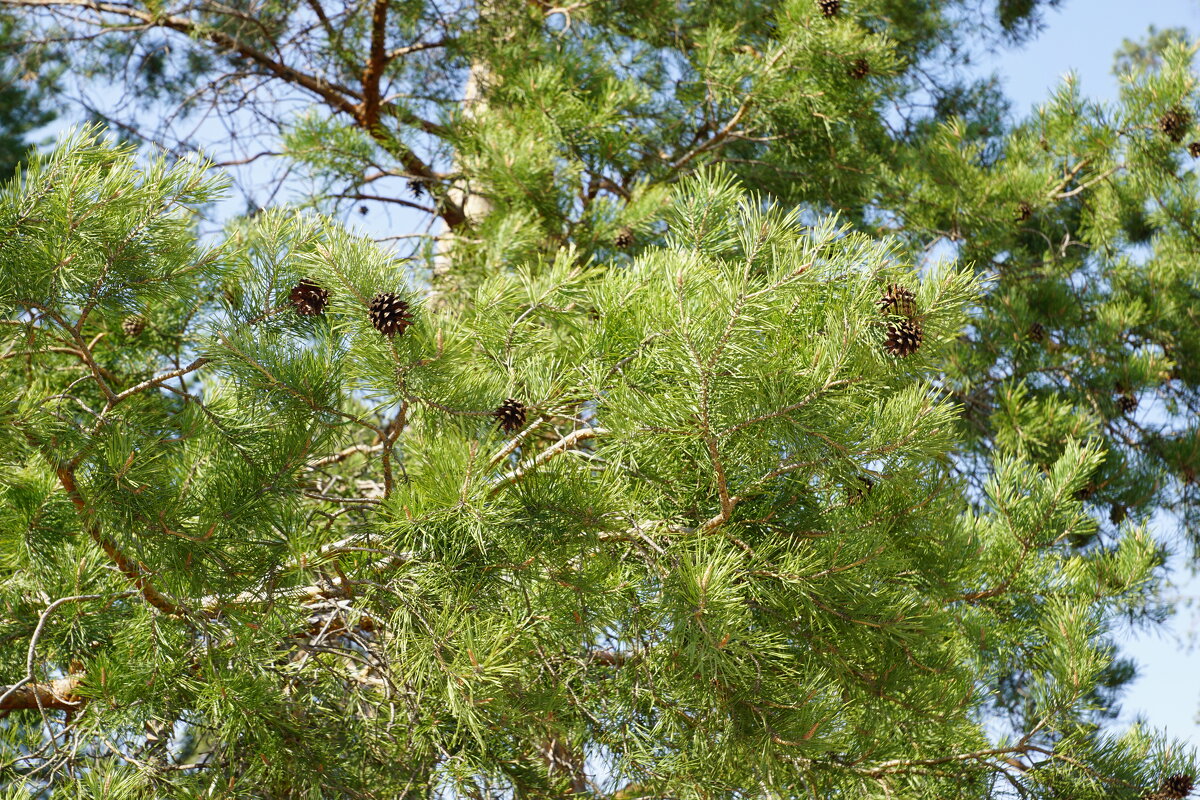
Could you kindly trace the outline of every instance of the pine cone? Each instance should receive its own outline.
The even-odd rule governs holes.
[[[1169,110],[1160,117],[1157,124],[1158,130],[1165,135],[1173,142],[1180,143],[1192,124],[1192,116],[1190,112],[1180,107],[1176,107]]]
[[[891,355],[901,358],[906,357],[916,352],[923,342],[923,330],[920,322],[913,319],[907,319],[899,323],[889,323],[887,330],[888,334],[884,344],[885,348]]]
[[[1116,405],[1122,414],[1130,414],[1138,408],[1139,402],[1137,397],[1131,392],[1123,392],[1116,398]]]
[[[121,327],[124,333],[130,337],[138,337],[144,330],[146,326],[146,319],[140,315],[131,315],[126,317],[122,320]]]
[[[614,246],[621,249],[627,248],[633,245],[634,241],[634,234],[632,229],[626,226],[621,228],[614,239]]]
[[[1200,157],[1200,141],[1194,141],[1189,144],[1187,148],[1189,154],[1192,158],[1196,158]]]
[[[1034,322],[1029,328],[1027,334],[1028,339],[1035,342],[1041,342],[1045,339],[1046,331],[1043,325],[1039,322]]]
[[[369,307],[369,315],[372,325],[381,333],[389,337],[398,334],[403,334],[404,330],[412,324],[412,317],[409,304],[393,293],[382,293],[375,296],[372,300]]]
[[[854,505],[861,501],[866,495],[870,493],[875,484],[873,480],[865,476],[860,475],[857,480],[862,484],[859,486],[853,486],[847,490],[847,494],[846,505]]]
[[[1027,201],[1021,201],[1017,203],[1014,211],[1013,218],[1015,222],[1023,222],[1027,220],[1032,216],[1033,210],[1032,206]]]
[[[1117,504],[1113,504],[1110,509],[1109,519],[1113,525],[1120,525],[1127,517],[1127,509],[1123,505]]]
[[[861,80],[867,77],[871,71],[870,63],[864,58],[858,58],[852,64],[847,73],[850,78],[856,80]]]
[[[297,314],[304,316],[314,316],[322,314],[328,302],[331,293],[306,277],[300,281],[290,292],[289,299]]]
[[[407,186],[412,195],[416,198],[422,197],[425,192],[425,187],[422,181],[415,179],[411,179],[407,181]]]
[[[837,16],[840,12],[841,8],[841,0],[817,0],[817,4],[821,12],[825,17],[830,18]]]
[[[886,291],[877,302],[881,313],[885,315],[898,315],[911,318],[916,312],[916,302],[915,294],[908,288],[895,284],[889,284]]]
[[[1073,494],[1076,499],[1082,501],[1087,501],[1093,496],[1099,488],[1096,484],[1090,482]]]
[[[1177,773],[1165,779],[1160,786],[1159,796],[1168,800],[1182,800],[1188,796],[1192,791],[1194,785],[1193,776],[1183,773]]]
[[[492,415],[497,419],[502,430],[506,433],[512,433],[519,430],[526,424],[526,408],[521,401],[510,398],[493,411]]]

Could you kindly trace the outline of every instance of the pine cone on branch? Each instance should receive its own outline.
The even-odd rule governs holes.
[[[141,335],[146,326],[146,318],[140,315],[130,315],[123,319],[121,325],[122,330],[127,336],[135,338]]]
[[[620,229],[614,239],[614,246],[621,249],[625,249],[634,245],[634,234],[632,229],[627,226]]]
[[[1188,145],[1187,149],[1189,154],[1192,158],[1196,158],[1200,157],[1200,141],[1193,141]]]
[[[914,293],[906,287],[896,284],[889,284],[886,290],[877,302],[881,314],[888,315],[897,315],[907,317],[913,317],[916,312],[916,298]]]
[[[1027,333],[1027,337],[1030,341],[1037,342],[1043,342],[1046,336],[1046,331],[1044,326],[1039,322],[1035,322],[1030,325]]]
[[[526,424],[526,406],[520,401],[509,397],[491,414],[498,420],[501,430],[507,433],[513,433],[519,430]]]
[[[330,292],[306,277],[300,281],[290,292],[289,299],[297,314],[304,316],[317,316],[323,312],[328,303]]]
[[[1190,112],[1180,107],[1176,107],[1169,110],[1160,117],[1157,124],[1158,130],[1165,135],[1173,142],[1180,143],[1192,124],[1192,116]]]
[[[923,329],[921,323],[914,319],[907,319],[897,323],[889,323],[884,344],[885,349],[892,355],[899,358],[904,358],[916,352],[923,342]]]
[[[1013,218],[1015,222],[1023,222],[1027,220],[1032,216],[1033,210],[1032,205],[1025,201],[1021,201],[1017,203],[1014,211]]]
[[[825,17],[830,18],[837,16],[840,12],[841,8],[841,0],[817,0],[817,6],[821,12]]]
[[[372,324],[379,332],[389,337],[403,333],[413,322],[409,304],[403,300],[396,293],[380,293],[373,298],[369,306],[369,317]]]
[[[1162,781],[1157,797],[1167,800],[1182,800],[1190,794],[1194,787],[1194,781],[1192,776],[1185,773],[1176,773]]]
[[[847,73],[850,78],[856,80],[861,80],[867,77],[871,72],[870,63],[864,58],[858,58],[853,61]]]

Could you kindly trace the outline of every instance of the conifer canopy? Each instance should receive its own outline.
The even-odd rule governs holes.
[[[979,491],[961,477],[960,405],[941,371],[987,288],[972,269],[914,266],[902,245],[763,200],[723,169],[702,169],[672,191],[660,242],[614,264],[566,248],[493,271],[456,302],[434,302],[395,254],[317,214],[269,209],[214,236],[197,235],[197,212],[224,190],[221,177],[198,160],[138,162],[132,148],[85,128],[30,162],[0,193],[0,675],[0,777],[13,797],[413,797],[936,797],[1135,798],[1192,784],[1194,756],[1139,726],[1117,736],[1104,729],[1118,624],[1154,611],[1163,553],[1142,525],[1124,523],[1105,546],[1071,547],[1097,530],[1081,498],[1105,457],[1103,443],[1081,428],[1047,463],[1018,448],[996,448]],[[880,296],[907,286],[924,340],[907,358],[892,356]],[[382,293],[409,311],[404,335],[381,336],[371,308]],[[295,287],[321,287],[322,313],[295,314]],[[522,425],[497,425],[497,407],[521,408]],[[121,330],[131,314],[147,321],[136,338]]]

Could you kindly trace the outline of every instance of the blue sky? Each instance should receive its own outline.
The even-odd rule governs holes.
[[[1096,99],[1116,99],[1117,82],[1111,71],[1113,54],[1125,38],[1140,38],[1149,28],[1186,27],[1193,40],[1200,32],[1200,0],[1066,0],[1059,10],[1047,13],[1045,30],[1031,43],[1019,49],[999,52],[979,63],[980,72],[995,72],[1002,77],[1005,92],[1013,101],[1013,114],[1023,117],[1047,98],[1068,72],[1075,71],[1083,95]],[[1127,638],[1122,642],[1124,652],[1137,660],[1140,674],[1123,701],[1122,722],[1131,722],[1140,714],[1151,726],[1165,728],[1169,734],[1200,748],[1200,724],[1196,723],[1200,702],[1200,652],[1197,648],[1197,633],[1200,629],[1200,579],[1189,573],[1183,558],[1173,560],[1175,584],[1170,596],[1179,603],[1179,611],[1165,630]],[[1157,519],[1154,533],[1172,543],[1174,550],[1185,550],[1170,519]]]

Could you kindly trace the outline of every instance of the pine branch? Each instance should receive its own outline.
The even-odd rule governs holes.
[[[734,132],[752,106],[755,94],[751,91],[746,94],[738,108],[725,124],[707,139],[673,161],[670,166],[671,171],[676,172],[703,153],[719,148]],[[780,47],[762,70],[763,73],[769,72],[783,55],[787,52],[786,48]]]
[[[184,17],[168,14],[154,14],[128,6],[94,0],[0,0],[0,4],[18,8],[50,8],[71,7],[138,20],[147,27],[165,28],[233,51],[283,80],[313,93],[335,110],[349,116],[383,147],[393,153],[410,173],[432,180],[437,177],[432,168],[377,124],[384,107],[376,96],[368,108],[368,99],[350,88],[303,71],[274,58],[250,44],[217,28],[206,27]],[[385,110],[402,124],[414,126],[425,133],[441,138],[448,134],[446,127],[390,105]],[[457,205],[448,201],[443,203],[438,212],[452,231],[466,224],[465,215]]]
[[[604,435],[609,432],[603,428],[597,427],[577,430],[565,436],[553,445],[540,453],[535,457],[502,476],[492,488],[489,494],[494,495],[507,485],[520,481],[528,472],[545,463],[557,455],[567,451],[578,442]]]
[[[83,702],[73,698],[73,691],[79,683],[79,677],[74,675],[40,684],[35,682],[35,652],[38,641],[51,614],[63,604],[105,598],[105,595],[91,594],[65,597],[50,603],[41,613],[27,648],[26,674],[22,680],[6,689],[0,696],[0,710],[9,710],[31,708],[46,708],[60,710],[76,710]],[[114,595],[110,599],[128,596],[127,593]]]
[[[374,0],[371,16],[371,39],[368,60],[362,72],[361,81],[363,87],[362,100],[358,113],[361,125],[365,130],[371,131],[379,125],[380,93],[380,81],[387,62],[387,54],[385,48],[385,37],[389,0]]]
[[[112,398],[107,405],[106,410],[111,409],[121,402],[136,394],[160,385],[169,380],[186,375],[199,369],[212,360],[206,357],[200,357],[187,366],[177,369],[145,381],[119,393]]]
[[[90,520],[94,512],[88,506],[77,488],[74,471],[61,467],[57,471],[60,483],[75,506],[87,532],[117,566],[120,571],[139,591],[147,602],[165,614],[181,617],[190,615],[187,609],[156,589],[144,569],[122,553],[113,541],[104,536],[97,525]]]
[[[0,698],[0,711],[43,709],[48,710],[78,711],[86,700],[75,695],[75,691],[82,682],[83,675],[75,674],[42,683],[22,681],[9,687]]]

